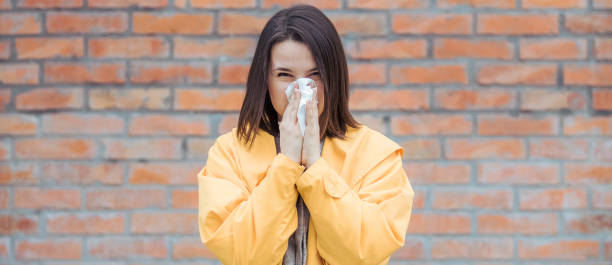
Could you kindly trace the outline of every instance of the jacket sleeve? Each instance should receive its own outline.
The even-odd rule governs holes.
[[[299,177],[296,184],[299,192],[302,196],[310,212],[312,221],[317,232],[317,248],[322,258],[331,264],[379,264],[388,259],[391,254],[403,245],[411,214],[414,192],[403,169],[401,160],[402,150],[398,149],[382,160],[362,178],[362,182],[358,191],[352,190],[347,184],[323,158],[319,159]]]
[[[304,167],[282,154],[276,155],[265,176],[253,190],[249,192],[242,178],[230,148],[225,146],[217,140],[210,150],[206,166],[198,174],[198,195],[199,199],[198,224],[201,240],[207,247],[224,264],[280,264],[287,248],[288,239],[297,227],[297,214],[296,209],[297,193],[295,182],[298,176],[302,174]]]

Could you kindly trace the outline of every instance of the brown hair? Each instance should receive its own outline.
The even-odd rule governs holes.
[[[347,65],[344,50],[339,36],[332,22],[318,8],[308,5],[299,5],[278,11],[266,24],[260,35],[254,54],[247,80],[245,97],[240,112],[237,129],[238,138],[247,144],[251,144],[259,128],[273,135],[279,135],[277,114],[272,104],[268,90],[268,74],[270,70],[270,56],[272,47],[277,43],[286,40],[291,40],[304,43],[309,49],[321,74],[321,78],[325,87],[323,112],[319,117],[320,135],[345,139],[346,125],[355,128],[361,125],[353,117],[348,109],[349,85]]]

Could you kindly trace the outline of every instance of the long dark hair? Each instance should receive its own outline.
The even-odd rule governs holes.
[[[247,80],[245,97],[240,112],[237,129],[238,138],[250,147],[259,128],[273,135],[279,135],[277,114],[272,104],[268,90],[268,76],[270,69],[270,56],[272,47],[277,43],[286,40],[291,40],[303,43],[308,47],[320,72],[322,81],[325,87],[323,113],[319,116],[320,136],[336,137],[344,140],[348,125],[356,129],[360,125],[353,117],[348,109],[349,85],[347,65],[344,50],[339,36],[332,22],[318,8],[307,5],[297,5],[277,12],[266,24],[260,35],[254,54]]]

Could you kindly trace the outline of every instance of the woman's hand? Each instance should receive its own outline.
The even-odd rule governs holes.
[[[320,136],[318,116],[318,109],[316,103],[315,103],[317,92],[315,87],[313,95],[314,95],[313,99],[309,100],[306,105],[306,127],[303,141],[302,156],[302,165],[308,168],[317,161],[320,157],[321,150],[320,143]]]
[[[289,103],[284,112],[282,119],[279,123],[280,141],[280,153],[282,153],[297,163],[301,162],[303,136],[302,138],[300,127],[298,123],[297,114],[298,107],[301,96],[298,89],[294,87],[292,96],[288,99]]]

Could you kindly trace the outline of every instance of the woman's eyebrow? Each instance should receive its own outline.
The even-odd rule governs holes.
[[[273,70],[283,71],[292,72],[292,70],[284,67],[277,67]]]

